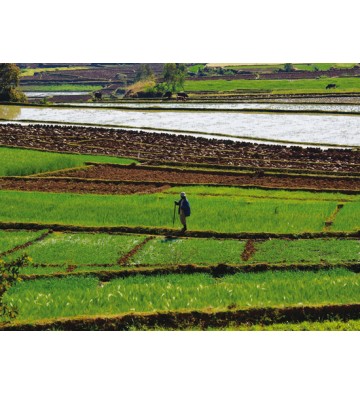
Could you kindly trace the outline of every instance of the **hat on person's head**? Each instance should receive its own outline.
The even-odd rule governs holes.
[[[186,197],[186,193],[185,192],[181,192],[180,195],[182,197]]]

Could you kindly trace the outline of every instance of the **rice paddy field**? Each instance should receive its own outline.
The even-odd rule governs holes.
[[[360,236],[359,151],[354,147],[348,150],[281,146],[275,156],[267,145],[243,143],[231,148],[232,141],[214,140],[209,144],[190,136],[173,137],[170,144],[159,144],[140,133],[128,131],[124,141],[119,130],[112,140],[112,129],[79,129],[69,126],[48,129],[40,125],[15,125],[16,138],[2,127],[0,154],[0,267],[14,266],[24,255],[28,258],[19,270],[19,281],[6,290],[1,301],[17,309],[16,317],[0,317],[0,330],[296,330],[358,330],[360,317]],[[187,219],[187,230],[183,232],[175,204],[184,190],[191,204],[191,214]],[[152,157],[140,159],[136,154],[136,149],[152,152]],[[101,133],[104,137],[95,142],[90,133]],[[192,156],[188,165],[184,159],[191,150]],[[21,141],[22,132],[30,139]],[[226,163],[220,160],[230,154]]]
[[[19,315],[11,323],[3,321],[2,327],[10,329],[43,328],[75,328],[77,324],[86,329],[100,329],[93,322],[99,317],[108,317],[118,329],[252,330],[356,330],[358,324],[356,312],[339,314],[339,306],[356,306],[359,301],[360,242],[358,237],[359,225],[355,214],[359,208],[359,196],[338,193],[274,190],[195,186],[187,188],[194,214],[188,220],[190,231],[188,235],[176,233],[180,223],[172,224],[173,202],[182,187],[174,187],[161,194],[110,195],[1,191],[0,230],[0,259],[10,263],[26,253],[30,261],[19,271],[23,281],[11,288],[4,297],[4,302],[18,307]],[[303,322],[298,313],[305,307],[315,309]],[[188,318],[196,311],[202,317],[200,321]],[[160,313],[169,318],[160,322],[155,319]],[[333,224],[325,230],[328,218],[333,218]],[[219,315],[229,315],[226,325]],[[334,217],[339,203],[344,206]],[[237,318],[240,310],[247,316]],[[68,322],[60,324],[59,318]]]
[[[0,176],[21,176],[52,171],[57,170],[82,166],[86,162],[94,161],[108,163],[117,163],[128,164],[134,162],[134,160],[128,160],[124,158],[120,158],[104,156],[65,154],[51,152],[31,150],[16,149],[12,148],[0,147]]]
[[[315,93],[326,93],[326,86],[329,84],[336,84],[337,88],[337,93],[344,93],[359,92],[360,84],[359,78],[329,78],[323,77],[319,79],[280,80],[227,80],[223,79],[209,80],[192,80],[186,81],[184,86],[185,90],[192,92],[201,91],[221,91],[246,90],[259,91],[264,90],[274,94]]]

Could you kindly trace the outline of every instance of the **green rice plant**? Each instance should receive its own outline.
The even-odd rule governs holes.
[[[132,258],[130,263],[134,265],[160,265],[183,264],[206,264],[233,263],[240,263],[242,253],[246,242],[234,240],[196,239],[176,238],[155,238],[149,242],[136,254]]]
[[[325,321],[318,321],[316,322],[306,321],[298,323],[280,323],[267,325],[265,324],[257,324],[253,325],[249,324],[237,325],[235,323],[231,323],[226,327],[209,327],[205,329],[211,331],[211,330],[242,331],[360,331],[360,320],[351,320],[347,321],[335,320],[327,320]],[[203,330],[203,328],[191,327],[193,328],[186,328],[186,330]],[[161,330],[159,327],[155,330]]]
[[[298,64],[292,64],[296,70],[317,71],[315,70],[324,71],[328,71],[331,67],[338,68],[350,68],[354,67],[357,63],[310,63]],[[259,69],[260,70],[275,71],[284,68],[284,64],[244,64],[224,66],[227,68],[238,70],[255,70]]]
[[[53,223],[98,226],[117,226],[172,227],[174,201],[171,196],[160,193],[155,194],[113,195],[88,195],[60,193],[0,191],[0,198],[3,204],[0,208],[0,221],[7,222],[37,222],[45,224]],[[194,195],[190,199],[192,214],[188,219],[189,229],[194,230],[210,230],[220,232],[273,232],[284,233],[317,232],[323,229],[324,223],[337,206],[335,202],[296,201],[276,199],[257,199],[237,197],[205,196]],[[357,203],[347,203],[347,205],[354,205]],[[350,231],[354,229],[350,227],[346,229]]]
[[[55,232],[47,238],[30,246],[21,252],[27,254],[32,260],[34,264],[62,264],[66,267],[68,265],[81,265],[107,263],[110,264],[116,264],[118,260],[132,249],[138,244],[145,239],[145,236],[97,234],[77,233],[63,233]],[[19,252],[9,256],[8,259],[13,259],[19,255]],[[31,268],[33,273],[37,273],[37,269]],[[25,271],[29,274],[29,270]]]
[[[211,80],[191,80],[185,81],[184,88],[185,90],[190,92],[195,91],[231,91],[241,89],[254,91],[259,90],[263,91],[264,90],[270,91],[273,93],[317,93],[326,92],[326,85],[333,83],[337,85],[336,92],[360,92],[360,79],[355,77],[340,77],[338,78],[303,79],[293,80],[225,80],[221,79]]]
[[[356,240],[336,239],[319,239],[297,240],[276,240],[272,239],[265,242],[256,244],[256,254],[251,258],[250,262],[284,263],[297,263],[301,262],[318,263],[322,262],[331,263],[339,263],[349,261],[355,261],[360,262],[360,241]]]
[[[1,254],[14,248],[17,246],[21,245],[33,240],[37,239],[37,238],[46,231],[16,231],[0,230],[0,254]]]
[[[30,76],[34,76],[35,73],[44,72],[48,72],[46,73],[53,72],[61,71],[80,70],[84,70],[90,68],[86,66],[67,66],[65,67],[51,67],[45,68],[47,67],[35,68],[27,68],[22,70],[21,73],[21,77]]]
[[[82,92],[89,92],[97,90],[100,90],[104,87],[101,85],[97,85],[75,84],[42,84],[40,85],[31,85],[21,86],[21,90],[25,92]]]
[[[331,68],[340,68],[338,69],[347,68],[352,68],[357,64],[355,63],[311,63],[309,64],[294,64],[294,67],[299,70],[303,70],[314,71],[318,70],[321,71],[326,71],[330,69]]]
[[[355,230],[360,230],[360,202],[349,204],[345,204],[344,206],[337,214],[331,229],[335,231],[343,231],[347,229],[351,228]]]
[[[38,280],[23,282],[10,289],[4,296],[4,302],[16,304],[19,310],[18,320],[32,321],[47,318],[127,313],[134,312],[178,311],[204,309],[215,311],[230,308],[277,307],[305,305],[347,304],[360,302],[360,288],[359,275],[343,269],[317,272],[283,272],[241,273],[216,279],[206,274],[155,276],[137,276],[113,280],[104,284],[91,277],[75,277],[71,278]]]
[[[0,176],[21,176],[75,167],[79,166],[83,166],[85,162],[113,163],[118,164],[128,164],[137,161],[130,159],[107,156],[88,155],[68,154],[61,154],[57,153],[34,150],[0,147]]]
[[[266,190],[254,188],[229,187],[215,186],[182,186],[180,187],[173,187],[163,192],[164,194],[179,195],[181,191],[185,188],[188,195],[193,195],[233,196],[257,198],[276,199],[316,201],[335,201],[339,202],[344,201],[360,201],[360,195],[347,195],[339,193],[319,192],[311,192],[298,190],[294,191],[284,190]]]

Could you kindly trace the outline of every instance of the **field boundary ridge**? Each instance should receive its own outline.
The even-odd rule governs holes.
[[[157,236],[180,237],[210,238],[223,239],[255,239],[262,240],[271,238],[284,239],[290,239],[294,240],[299,239],[336,238],[360,238],[360,229],[353,232],[322,232],[286,233],[267,233],[263,232],[255,233],[248,232],[236,233],[231,233],[211,231],[187,231],[185,234],[178,230],[167,228],[133,227],[123,226],[85,226],[65,224],[35,223],[30,223],[0,222],[0,229],[7,230],[37,230],[50,229],[53,231],[61,231],[80,232],[87,233],[91,232],[106,233],[118,233],[145,234]]]
[[[210,327],[224,328],[232,324],[252,324],[297,323],[305,321],[322,321],[334,319],[348,320],[360,318],[360,304],[332,304],[330,305],[314,305],[300,306],[236,309],[229,306],[228,310],[213,311],[209,310],[172,311],[149,313],[128,313],[119,315],[81,316],[65,318],[41,320],[28,323],[24,322],[5,324],[0,324],[0,331],[70,330],[74,331],[93,330],[124,330],[145,328],[149,329],[164,328],[177,330],[192,327],[201,330]]]

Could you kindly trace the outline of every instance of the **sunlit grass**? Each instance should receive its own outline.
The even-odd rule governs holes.
[[[144,239],[145,236],[121,235],[74,233],[60,233],[56,232],[39,242],[30,246],[23,250],[8,256],[8,259],[14,259],[20,254],[26,253],[32,260],[34,264],[62,264],[67,265],[71,264],[80,265],[106,263],[115,264],[119,258],[128,252]]]
[[[360,204],[353,204],[355,205],[350,204],[350,205],[346,204],[337,214],[332,228],[337,231],[344,231],[350,227],[356,230],[360,230]]]
[[[321,239],[297,240],[273,240],[256,243],[256,254],[251,258],[250,262],[285,263],[299,263],[303,262],[318,263],[322,262],[331,263],[340,263],[346,261],[356,261],[360,262],[360,241],[356,240]]]
[[[21,90],[25,92],[80,92],[84,91],[89,92],[102,89],[104,87],[101,85],[97,85],[75,84],[42,84],[40,85],[31,85],[21,86]]]
[[[160,193],[156,194],[112,195],[88,195],[60,193],[0,191],[0,198],[3,203],[0,209],[0,221],[7,222],[37,222],[45,224],[55,223],[66,224],[100,226],[117,226],[172,227],[174,200],[173,196]],[[192,213],[188,220],[188,227],[192,230],[211,230],[221,232],[276,232],[283,233],[316,232],[323,230],[324,223],[336,207],[336,202],[328,201],[304,201],[273,199],[266,199],[220,196],[203,196],[195,195],[190,197]],[[360,205],[358,202],[345,203],[350,206]],[[180,227],[179,219],[177,218],[175,227]],[[351,231],[355,223],[345,229]]]
[[[39,68],[32,68],[22,69],[21,72],[21,77],[32,76],[36,73],[45,72],[49,73],[50,72],[64,71],[77,70],[81,70],[88,69],[88,67],[86,66],[68,66],[64,67],[51,67],[45,68],[47,67]]]
[[[161,265],[184,264],[208,264],[231,263],[240,263],[245,241],[229,240],[199,239],[177,239],[157,238],[147,243],[131,260],[132,265]]]
[[[67,154],[63,154],[41,151],[24,149],[0,147],[0,176],[19,176],[51,171],[79,166],[82,166],[86,162],[116,163],[117,164],[128,164],[136,161],[130,159],[107,156]]]
[[[72,278],[28,281],[20,283],[9,290],[5,298],[5,302],[15,304],[19,309],[18,320],[35,320],[43,318],[69,317],[79,315],[119,314],[133,312],[150,312],[154,311],[207,309],[220,310],[229,307],[244,308],[265,306],[272,307],[313,304],[337,304],[360,303],[360,286],[359,275],[345,270],[338,270],[315,272],[291,272],[246,274],[242,273],[217,279],[207,275],[136,276],[123,279],[117,279],[101,285],[95,278]]]
[[[0,230],[0,254],[4,252],[8,251],[17,246],[24,244],[37,238],[45,231],[10,231]]]
[[[341,78],[330,78],[310,79],[288,80],[226,80],[222,79],[210,80],[198,80],[186,81],[184,87],[185,91],[228,91],[240,89],[249,90],[267,90],[276,93],[284,91],[289,92],[296,92],[303,93],[307,92],[311,93],[322,92],[328,92],[325,87],[329,84],[336,84],[338,88],[331,90],[334,92],[356,92],[360,91],[360,79],[355,77],[345,77]]]

